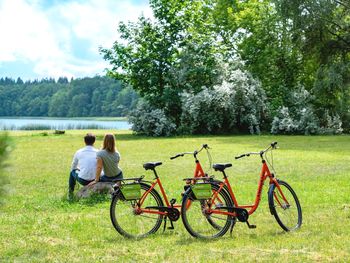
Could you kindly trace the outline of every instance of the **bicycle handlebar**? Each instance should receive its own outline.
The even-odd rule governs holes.
[[[239,156],[236,156],[235,159],[239,159],[245,157],[249,157],[250,155],[250,153],[246,153],[248,154],[243,154]]]
[[[185,152],[177,154],[174,156],[170,157],[171,160],[175,159],[179,157],[183,157],[185,155],[190,154],[195,156],[204,149],[210,149],[210,148],[207,144],[203,144],[200,150],[196,150],[193,152]]]
[[[251,155],[261,155],[259,156],[263,157],[261,156],[269,150],[272,149],[276,149],[277,147],[277,142],[272,142],[266,149],[259,152],[252,152],[243,154],[235,157],[235,159],[239,159],[245,157],[249,157]]]
[[[184,153],[180,154],[178,154],[169,158],[172,160],[181,156],[181,157],[184,156]]]

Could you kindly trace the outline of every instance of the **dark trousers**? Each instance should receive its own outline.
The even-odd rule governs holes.
[[[101,176],[99,181],[102,182],[114,182],[118,180],[123,179],[123,174],[121,171],[117,176],[111,177],[109,177],[105,175]]]
[[[69,181],[69,192],[74,192],[75,185],[77,180],[80,184],[85,186],[86,185],[93,181],[94,180],[88,181],[83,179],[78,176],[77,170],[73,170],[70,172]]]

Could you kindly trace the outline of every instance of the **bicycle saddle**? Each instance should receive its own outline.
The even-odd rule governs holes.
[[[144,169],[149,170],[149,169],[153,169],[157,166],[161,165],[163,163],[161,162],[150,162],[143,164]]]
[[[223,164],[213,164],[213,169],[216,171],[221,171],[221,172],[225,170],[226,168],[231,167],[232,167],[232,164],[230,163],[227,163]]]

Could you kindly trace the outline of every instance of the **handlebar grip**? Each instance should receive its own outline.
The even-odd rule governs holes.
[[[237,156],[236,155],[235,159],[239,159],[246,156],[246,154],[241,154],[243,155]]]
[[[172,157],[169,158],[172,160],[181,156],[183,156],[183,154],[178,154]]]
[[[270,144],[272,145],[271,146],[274,148],[276,147],[277,143],[278,142],[274,142]]]

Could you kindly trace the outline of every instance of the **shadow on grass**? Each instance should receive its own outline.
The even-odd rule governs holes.
[[[86,198],[79,198],[75,195],[71,196],[68,195],[68,193],[65,193],[61,198],[61,205],[65,206],[66,205],[72,205],[77,204],[89,206],[93,206],[101,203],[110,202],[111,200],[111,195],[107,193],[103,194],[104,193],[94,193],[90,196]]]

